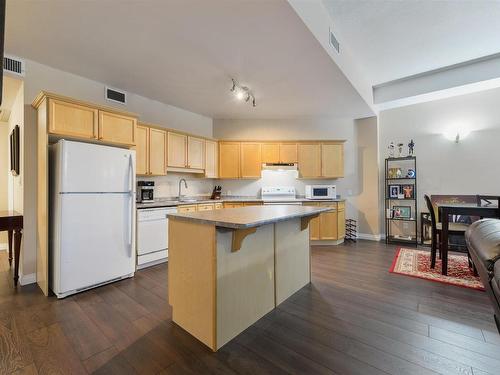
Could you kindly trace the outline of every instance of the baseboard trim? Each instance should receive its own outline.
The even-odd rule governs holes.
[[[358,239],[365,240],[376,241],[380,241],[383,239],[383,235],[379,234],[372,234],[358,233],[357,236]]]
[[[33,274],[23,275],[19,275],[19,284],[23,286],[36,283],[36,273],[31,273]]]
[[[339,239],[341,240],[311,240],[310,243],[313,246],[335,246],[343,243],[344,241],[344,239]]]

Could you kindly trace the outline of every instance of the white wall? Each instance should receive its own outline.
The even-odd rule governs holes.
[[[0,210],[8,210],[8,174],[10,169],[9,160],[9,127],[8,123],[4,122],[0,122]],[[7,232],[0,232],[0,250],[3,245],[7,243]]]
[[[423,194],[493,194],[500,195],[500,177],[498,163],[500,159],[500,88],[486,91],[384,111],[380,113],[379,124],[380,164],[383,169],[383,161],[387,154],[387,147],[390,141],[407,143],[412,137],[416,145],[419,211],[425,210],[423,198]],[[442,134],[446,132],[455,133],[455,128],[470,132],[469,136],[458,143],[448,140]],[[383,171],[382,169],[380,184],[383,185]],[[383,188],[380,193],[381,201],[383,198]]]
[[[24,117],[23,86],[21,85],[16,94],[11,110],[8,122],[9,126],[9,135],[17,124],[20,128],[20,173],[18,176],[14,176],[9,172],[9,209],[14,210],[20,213],[23,213],[24,178]]]
[[[379,181],[378,142],[378,126],[376,116],[364,119],[356,120],[357,148],[358,171],[357,175],[358,179],[358,189],[355,203],[358,210],[358,232],[361,238],[368,239],[380,239],[380,235],[383,230],[380,220],[379,211],[380,211],[379,192],[378,186]]]
[[[271,174],[265,173],[263,178],[259,180],[221,180],[216,183],[222,185],[224,193],[229,191],[234,195],[255,195],[259,193],[262,186],[283,184],[287,183],[296,187],[298,194],[304,195],[304,185],[309,184],[337,184],[337,193],[347,200],[347,217],[357,219],[357,210],[354,205],[354,196],[358,193],[356,138],[356,130],[352,119],[339,119],[328,117],[317,117],[288,120],[214,120],[214,137],[218,139],[235,140],[326,140],[331,139],[346,140],[344,147],[345,153],[345,177],[331,180],[296,180],[288,174]]]
[[[212,119],[192,112],[131,93],[127,94],[127,104],[123,105],[105,100],[104,96],[106,83],[98,82],[44,65],[26,59],[26,78],[25,99],[27,104],[31,104],[32,101],[40,91],[44,90],[94,103],[113,107],[138,114],[139,120],[199,135],[212,137]]]

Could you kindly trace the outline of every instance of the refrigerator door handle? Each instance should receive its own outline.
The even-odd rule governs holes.
[[[130,257],[134,256],[133,255],[133,240],[132,242],[133,234],[133,225],[134,207],[133,203],[134,195],[133,187],[134,181],[134,176],[133,159],[131,153],[129,156],[129,201],[130,205],[129,210],[129,214],[128,243],[130,251]]]

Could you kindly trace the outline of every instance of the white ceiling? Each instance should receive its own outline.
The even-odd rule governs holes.
[[[7,9],[5,49],[7,53],[33,60],[163,102],[215,118],[288,118],[323,115],[356,118],[372,115],[370,109],[285,0],[209,0],[149,0],[137,1],[109,0],[54,0],[48,1],[8,0]],[[245,103],[236,102],[229,91],[231,84],[230,77],[234,77],[253,90],[257,100],[256,109]]]
[[[322,0],[333,22],[334,27],[341,42],[341,48],[347,49],[359,65],[368,80],[374,85],[458,63],[500,52],[500,1],[470,0],[446,0],[442,1],[426,0],[417,1],[413,0],[398,1],[388,0]]]

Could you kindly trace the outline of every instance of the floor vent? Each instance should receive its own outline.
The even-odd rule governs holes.
[[[107,87],[106,86],[105,93],[105,98],[110,101],[117,102],[122,104],[126,104],[126,93],[118,90]]]
[[[331,30],[329,30],[329,42],[332,47],[338,52],[336,53],[340,53],[340,46],[338,41],[335,36]]]
[[[23,60],[18,58],[11,57],[5,56],[3,60],[3,70],[20,76],[24,76],[25,74],[25,64]]]

